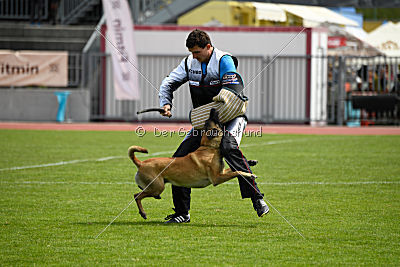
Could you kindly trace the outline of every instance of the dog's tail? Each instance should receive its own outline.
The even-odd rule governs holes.
[[[128,154],[131,159],[135,165],[139,168],[143,162],[136,158],[136,157],[134,153],[136,152],[147,153],[148,153],[147,149],[143,148],[139,146],[131,146],[128,150]]]

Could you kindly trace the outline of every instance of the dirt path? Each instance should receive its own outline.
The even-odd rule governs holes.
[[[70,130],[93,131],[134,131],[138,129],[142,130],[151,131],[157,130],[162,131],[187,131],[191,128],[190,124],[178,123],[42,123],[20,122],[0,122],[0,129],[12,129],[35,130]],[[326,126],[318,127],[291,125],[272,125],[250,124],[246,127],[246,131],[256,134],[262,133],[269,134],[306,134],[329,135],[400,135],[400,127],[348,127]]]

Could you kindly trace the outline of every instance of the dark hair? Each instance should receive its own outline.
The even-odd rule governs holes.
[[[211,41],[209,36],[206,32],[196,29],[189,34],[189,35],[186,40],[186,47],[188,48],[192,48],[197,45],[197,46],[201,48],[205,48],[207,44],[210,44],[211,46]]]

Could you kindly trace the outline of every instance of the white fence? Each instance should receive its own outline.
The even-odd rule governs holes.
[[[311,89],[318,91],[319,98],[326,98],[327,86],[327,76],[317,79],[314,85],[310,83],[311,61],[320,61],[319,67],[326,73],[326,58],[313,58],[305,56],[262,57],[250,56],[238,56],[239,62],[238,72],[242,75],[245,83],[245,95],[249,97],[249,106],[247,114],[250,121],[270,123],[275,122],[310,122]],[[140,72],[139,81],[141,96],[141,101],[115,101],[112,86],[112,70],[109,56],[99,54],[87,56],[90,63],[88,67],[89,72],[84,75],[88,79],[85,86],[90,87],[91,91],[93,108],[93,118],[97,119],[150,120],[158,120],[163,119],[156,113],[141,114],[139,118],[136,117],[136,111],[146,108],[159,106],[158,91],[162,80],[168,75],[171,70],[177,66],[184,56],[173,56],[159,55],[155,56],[143,55],[138,57],[138,68]],[[185,84],[175,92],[173,103],[173,120],[187,121],[189,112],[191,108],[191,100],[188,85]],[[326,99],[319,99],[314,102],[324,103],[324,108],[318,107],[322,111],[314,116],[313,121],[327,121]]]

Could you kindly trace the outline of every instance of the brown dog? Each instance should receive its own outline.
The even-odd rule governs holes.
[[[218,112],[213,108],[202,132],[202,137],[200,147],[195,151],[183,157],[169,158],[153,158],[141,161],[136,158],[134,152],[148,153],[146,149],[138,146],[131,146],[128,151],[129,156],[138,168],[135,178],[136,184],[144,190],[134,195],[139,210],[139,214],[145,219],[147,218],[141,203],[142,198],[151,197],[159,198],[165,187],[165,182],[169,182],[174,185],[192,188],[202,188],[212,184],[216,186],[238,176],[242,176],[248,178],[257,178],[254,174],[238,171],[233,172],[231,169],[224,169],[224,165],[220,151],[220,145],[223,135],[223,130],[218,118]]]

